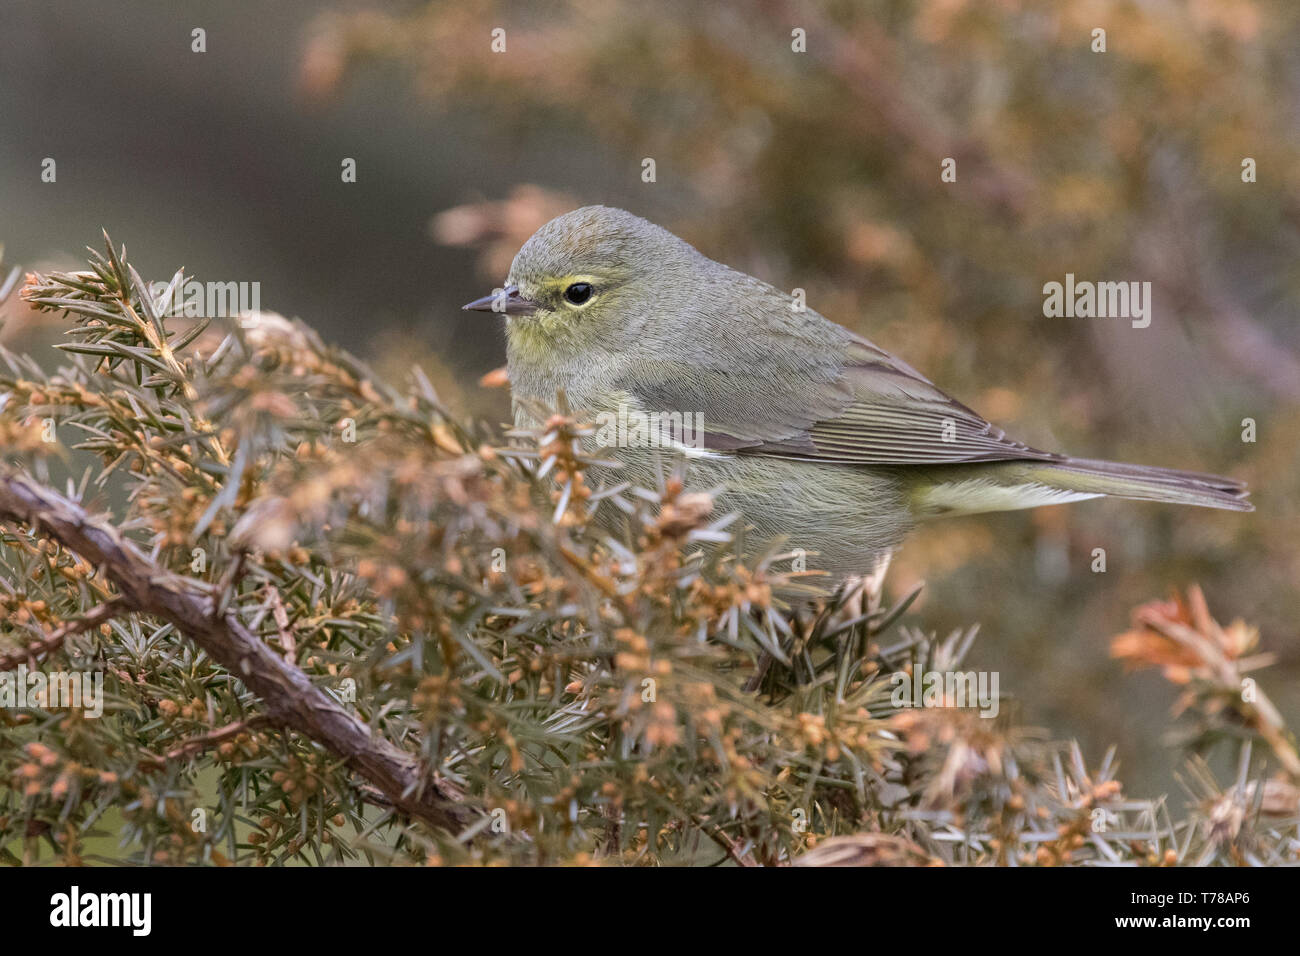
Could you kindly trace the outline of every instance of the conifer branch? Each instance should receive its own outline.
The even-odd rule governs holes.
[[[212,588],[158,568],[112,526],[87,514],[79,504],[14,472],[0,473],[0,515],[49,535],[104,572],[120,592],[122,604],[134,611],[167,620],[240,679],[265,702],[270,718],[313,739],[345,759],[349,765],[382,791],[397,809],[435,827],[458,830],[472,822],[472,814],[459,802],[461,795],[449,782],[423,779],[414,758],[378,736],[248,629],[231,609],[219,614]]]

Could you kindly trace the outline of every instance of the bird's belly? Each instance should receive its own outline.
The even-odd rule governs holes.
[[[715,492],[715,518],[736,511],[743,516],[747,554],[760,554],[775,541],[783,540],[780,551],[796,553],[810,572],[824,572],[828,585],[837,585],[847,577],[870,573],[879,558],[897,547],[913,523],[902,484],[891,471],[752,455],[688,454],[662,449],[602,449],[603,457],[619,459],[624,467],[591,477],[595,480],[624,481],[651,489],[659,487],[677,463],[684,462],[688,490]],[[773,566],[780,571],[791,570],[793,558]]]
[[[739,512],[747,529],[744,552],[752,558],[780,539],[780,551],[797,553],[813,580],[824,580],[830,589],[852,576],[869,574],[882,556],[897,548],[914,521],[904,484],[893,470],[753,455],[733,455],[692,448],[683,449],[631,442],[626,427],[615,426],[584,441],[584,452],[593,458],[620,461],[621,468],[589,468],[588,480],[591,485],[625,483],[657,490],[676,467],[684,466],[687,490],[714,493],[714,517]],[[612,400],[579,396],[580,407],[609,414]],[[518,427],[537,427],[520,405],[515,406]],[[607,503],[598,517],[609,517],[611,527],[618,526],[616,507]],[[795,563],[790,559],[773,566],[778,571],[790,571]],[[588,420],[602,421],[598,414]]]

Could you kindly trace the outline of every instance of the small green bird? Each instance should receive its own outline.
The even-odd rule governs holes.
[[[718,508],[740,512],[758,539],[783,537],[836,582],[869,573],[887,559],[917,521],[937,516],[1019,509],[1106,496],[1251,512],[1244,485],[1225,477],[1078,458],[1045,452],[1013,440],[902,361],[810,309],[802,309],[782,290],[711,260],[665,229],[620,209],[589,205],[545,223],[524,245],[512,263],[506,287],[463,308],[505,313],[508,337],[508,370],[517,425],[537,428],[527,406],[552,405],[562,388],[573,408],[586,410],[608,425],[603,453],[624,463],[619,478],[652,486],[669,445],[688,456],[688,484],[701,489],[719,488]]]

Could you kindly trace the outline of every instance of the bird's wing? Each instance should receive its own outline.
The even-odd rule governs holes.
[[[647,410],[677,410],[698,412],[705,447],[722,451],[873,465],[927,465],[1014,460],[1059,460],[1062,456],[1038,450],[1011,439],[971,409],[952,398],[911,367],[866,340],[854,336],[830,353],[769,353],[741,368],[711,368],[700,377],[646,366],[626,385]]]

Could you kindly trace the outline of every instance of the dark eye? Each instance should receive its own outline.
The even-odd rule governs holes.
[[[577,305],[582,305],[590,299],[593,291],[591,284],[584,282],[578,282],[569,285],[564,291],[563,295],[566,300],[572,304]]]

